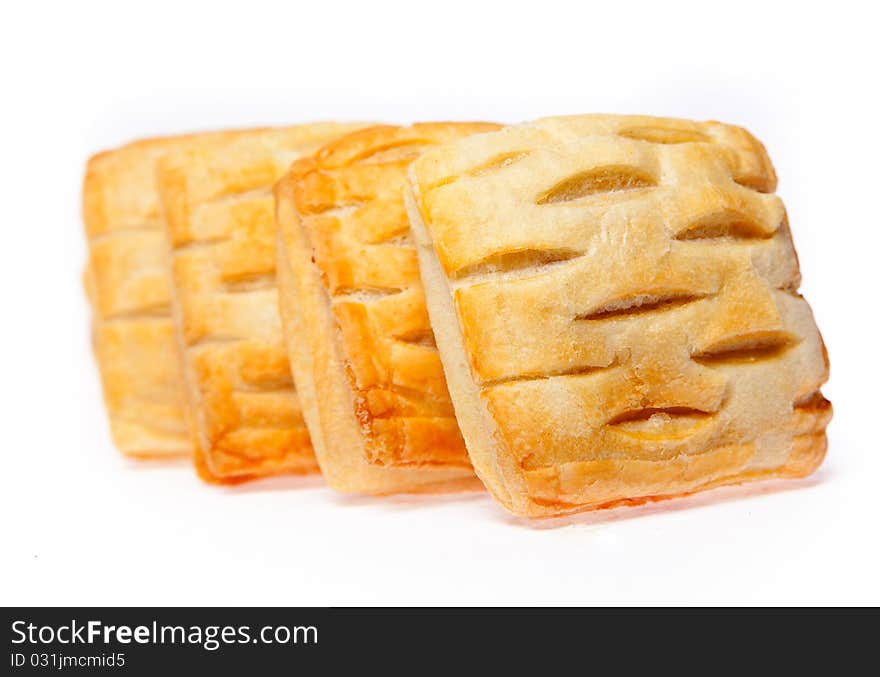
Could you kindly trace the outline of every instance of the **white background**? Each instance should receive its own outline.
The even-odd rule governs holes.
[[[2,242],[2,464],[0,468],[0,603],[172,604],[645,603],[880,603],[878,380],[877,270],[880,265],[878,49],[871,3],[626,2],[434,3],[158,2],[145,3],[4,3],[0,18]],[[725,490],[677,501],[532,524],[509,517],[482,494],[440,498],[367,499],[335,496],[317,480],[276,479],[225,490],[200,484],[187,465],[141,465],[120,459],[110,443],[88,339],[87,310],[79,278],[85,255],[77,195],[87,155],[137,137],[198,129],[322,119],[490,119],[513,122],[546,114],[620,112],[720,119],[746,126],[766,143],[777,168],[802,266],[804,289],[830,350],[833,374],[825,392],[835,405],[828,461],[811,480]]]

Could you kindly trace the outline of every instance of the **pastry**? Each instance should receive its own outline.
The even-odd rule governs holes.
[[[405,127],[381,126],[359,131],[328,144],[311,157],[298,160],[276,187],[278,272],[282,314],[292,369],[301,394],[301,402],[322,471],[329,484],[339,491],[378,494],[397,492],[443,491],[478,486],[456,423],[424,303],[415,249],[412,243],[402,195],[408,165],[425,148],[473,133],[498,128],[490,124],[438,123]]]
[[[314,472],[317,467],[291,376],[280,327],[275,272],[274,231],[272,185],[295,158],[334,137],[352,130],[357,126],[328,123],[255,131],[221,141],[196,144],[178,152],[165,154],[158,163],[156,177],[170,251],[172,301],[197,467],[205,480],[236,481],[272,474]]]
[[[411,165],[407,202],[431,318],[458,420],[476,471],[499,502],[518,515],[547,516],[683,494],[720,485],[777,477],[802,477],[812,472],[824,458],[831,407],[819,390],[828,377],[828,359],[809,307],[798,291],[800,275],[783,204],[775,194],[776,176],[762,145],[743,129],[718,123],[624,116],[576,116],[548,119],[458,140],[428,151]]]
[[[185,415],[171,313],[165,238],[159,214],[158,196],[154,184],[154,166],[161,154],[194,142],[196,135],[139,141],[92,157],[88,163],[83,188],[83,216],[89,247],[89,260],[83,277],[92,309],[92,336],[113,438],[118,449],[127,455],[164,457],[190,453],[191,445]],[[200,137],[219,137],[221,133],[209,133]]]

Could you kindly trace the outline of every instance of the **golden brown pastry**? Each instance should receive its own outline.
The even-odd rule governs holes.
[[[90,158],[83,186],[83,214],[89,245],[89,258],[84,277],[93,312],[92,330],[93,344],[100,372],[114,442],[123,453],[134,456],[167,456],[190,453],[191,445],[184,413],[183,395],[171,317],[166,248],[154,179],[155,162],[166,152],[192,144],[196,138],[222,137],[222,133],[143,140]]]
[[[428,319],[402,195],[408,165],[424,148],[473,133],[498,128],[489,124],[441,123],[403,127],[381,126],[356,132],[326,145],[312,157],[300,159],[276,187],[277,223],[279,228],[278,265],[282,313],[292,369],[301,394],[301,402],[322,471],[330,485],[339,491],[367,493],[438,491],[478,486],[457,426]]]
[[[773,194],[777,180],[763,146],[743,129],[718,123],[621,116],[579,116],[547,119],[457,141],[427,152],[411,166],[408,204],[431,318],[455,408],[475,468],[498,501],[517,514],[544,516],[680,494],[720,485],[774,477],[802,477],[813,471],[824,457],[831,407],[819,390],[829,375],[827,357],[809,307],[797,291],[800,275],[782,201]]]
[[[249,132],[221,142],[199,143],[179,152],[166,154],[159,162],[156,175],[171,253],[171,276],[173,304],[198,468],[204,478],[218,481],[236,481],[269,474],[313,472],[317,468],[290,373],[279,320],[275,265],[272,185],[300,154],[311,151],[333,137],[351,131],[357,126],[329,123]]]

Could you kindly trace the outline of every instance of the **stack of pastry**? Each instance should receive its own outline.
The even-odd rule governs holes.
[[[135,456],[190,455],[203,478],[224,483],[279,473],[321,472],[338,491],[376,494],[449,491],[485,486],[502,505],[519,515],[544,516],[674,496],[725,484],[810,474],[824,457],[830,406],[819,391],[828,374],[827,356],[809,307],[798,293],[799,269],[774,171],[763,146],[743,129],[729,125],[645,117],[584,115],[504,127],[483,123],[430,123],[403,127],[330,124],[195,135],[138,142],[91,159],[84,183],[84,214],[91,252],[85,278],[93,310],[93,338],[114,439],[121,452]]]

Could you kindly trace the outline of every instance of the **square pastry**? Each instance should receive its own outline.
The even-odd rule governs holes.
[[[831,407],[819,391],[828,376],[827,356],[808,304],[798,292],[800,274],[783,204],[774,193],[777,178],[762,145],[743,129],[718,123],[624,116],[577,116],[547,119],[459,140],[428,151],[411,166],[408,203],[430,314],[456,412],[475,469],[496,498],[515,514],[543,516],[677,495],[721,485],[775,477],[802,477],[813,471],[824,457]]]
[[[312,157],[300,159],[276,187],[278,238],[278,269],[282,313],[292,368],[301,394],[301,402],[321,468],[329,484],[337,490],[372,494],[449,490],[479,486],[457,426],[428,317],[402,195],[409,163],[428,147],[498,126],[489,124],[439,123],[404,127],[382,126],[361,130],[326,145]]]
[[[170,305],[170,291],[165,237],[154,179],[155,164],[163,154],[207,138],[223,138],[223,132],[144,140],[93,156],[88,163],[83,186],[83,216],[90,254],[84,276],[87,292],[92,308],[92,338],[114,442],[123,454],[142,457],[164,457],[190,453],[192,447],[185,415],[183,388],[179,370]]]
[[[296,157],[357,126],[328,123],[246,132],[231,139],[195,145],[163,156],[158,164],[156,177],[170,250],[172,298],[188,408],[195,446],[197,468],[206,480],[235,481],[276,473],[304,473],[318,470],[291,377],[281,331],[275,274],[274,227],[272,186]]]

